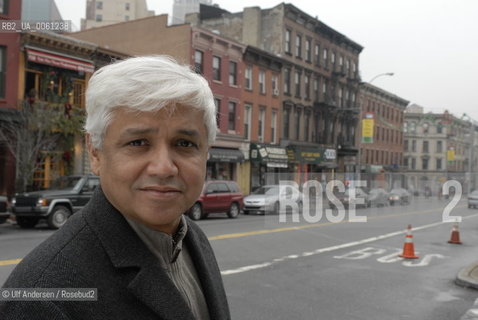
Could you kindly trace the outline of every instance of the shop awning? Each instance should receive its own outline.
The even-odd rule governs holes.
[[[92,61],[85,60],[81,59],[71,56],[63,54],[53,52],[41,49],[33,48],[26,48],[27,52],[27,56],[29,61],[52,66],[60,68],[86,72],[90,73],[94,73],[94,66]]]
[[[209,157],[208,161],[217,162],[240,162],[244,161],[244,157],[243,153],[239,150],[237,149],[215,148],[211,148],[209,151]]]

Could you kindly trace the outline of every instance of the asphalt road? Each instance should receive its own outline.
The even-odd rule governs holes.
[[[448,201],[433,199],[414,199],[411,205],[380,208],[356,209],[356,216],[367,216],[367,222],[348,222],[332,223],[324,216],[320,222],[311,223],[301,219],[296,223],[291,222],[293,215],[286,215],[287,223],[279,223],[279,215],[259,216],[241,216],[237,219],[229,219],[221,215],[213,215],[199,223],[209,238],[218,258],[230,304],[233,319],[421,319],[459,319],[478,297],[478,291],[457,286],[454,282],[456,275],[462,268],[478,259],[478,210],[467,209],[464,199],[455,206],[450,214],[464,217],[459,226],[462,245],[449,244],[452,223],[442,223],[443,214],[451,207]],[[34,230],[22,230],[14,225],[0,225],[0,283],[4,282],[13,268],[16,259],[21,258],[35,246],[53,232],[44,225],[37,226]],[[402,252],[407,224],[413,225],[413,242],[418,259],[406,261],[396,256]]]

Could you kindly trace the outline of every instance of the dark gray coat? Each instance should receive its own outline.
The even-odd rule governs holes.
[[[117,210],[108,201],[99,187],[91,200],[85,208],[72,216],[66,224],[24,258],[11,274],[4,286],[10,288],[98,288],[98,301],[30,301],[26,302],[18,301],[8,302],[0,304],[0,319],[139,319],[166,319],[170,320],[195,319],[181,295],[160,265],[158,260],[148,249]],[[211,319],[223,320],[231,318],[219,269],[211,247],[206,237],[196,224],[188,220],[188,231],[184,241],[195,264],[207,303]]]

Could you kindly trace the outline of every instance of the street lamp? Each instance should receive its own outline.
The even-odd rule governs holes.
[[[467,185],[467,190],[468,194],[470,194],[472,190],[472,181],[476,180],[472,178],[472,167],[474,147],[474,136],[475,136],[474,132],[475,124],[473,119],[465,113],[464,113],[462,117],[460,118],[463,120],[468,121],[469,127],[469,131],[468,136],[470,145],[469,150],[468,164],[468,168],[465,168],[469,171],[464,175],[466,175]],[[467,120],[464,119],[467,118]]]
[[[388,72],[386,73],[382,73],[375,76],[368,82],[369,84],[377,78],[383,76],[392,76],[395,74],[392,72]]]

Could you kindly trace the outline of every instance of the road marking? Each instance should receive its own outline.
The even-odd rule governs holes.
[[[406,228],[405,230],[393,232],[361,240],[324,248],[317,249],[313,251],[305,252],[301,254],[290,255],[279,258],[273,259],[272,261],[254,265],[244,266],[239,268],[221,271],[222,276],[229,275],[241,273],[248,271],[255,270],[268,267],[276,263],[299,258],[304,257],[320,254],[325,252],[329,252],[373,242],[376,241],[393,237],[398,235],[407,233],[408,231]],[[428,229],[448,222],[439,221],[437,222],[421,226],[413,229],[414,231]],[[431,261],[431,256],[427,261],[414,265],[411,263],[405,265],[410,267],[417,266],[421,266],[425,263],[427,264]],[[478,216],[478,214],[474,214],[463,218],[467,219]],[[432,255],[438,258],[443,258],[436,255]]]
[[[315,228],[333,224],[350,223],[354,221],[342,221],[340,222],[330,222],[309,224],[300,226],[286,227],[279,228],[273,229],[265,229],[247,232],[226,234],[215,236],[209,237],[208,240],[210,241],[226,239],[230,239],[250,236],[257,235],[274,233],[288,231],[298,230],[310,228]],[[381,219],[399,216],[404,216],[416,214],[431,213],[435,212],[440,208],[435,208],[422,211],[413,211],[409,213],[401,213],[379,216],[372,217],[368,217],[369,220]],[[455,207],[458,208],[465,208],[466,206]],[[416,227],[414,230],[418,230]]]
[[[15,265],[19,263],[22,259],[13,259],[9,260],[0,260],[0,266]]]

